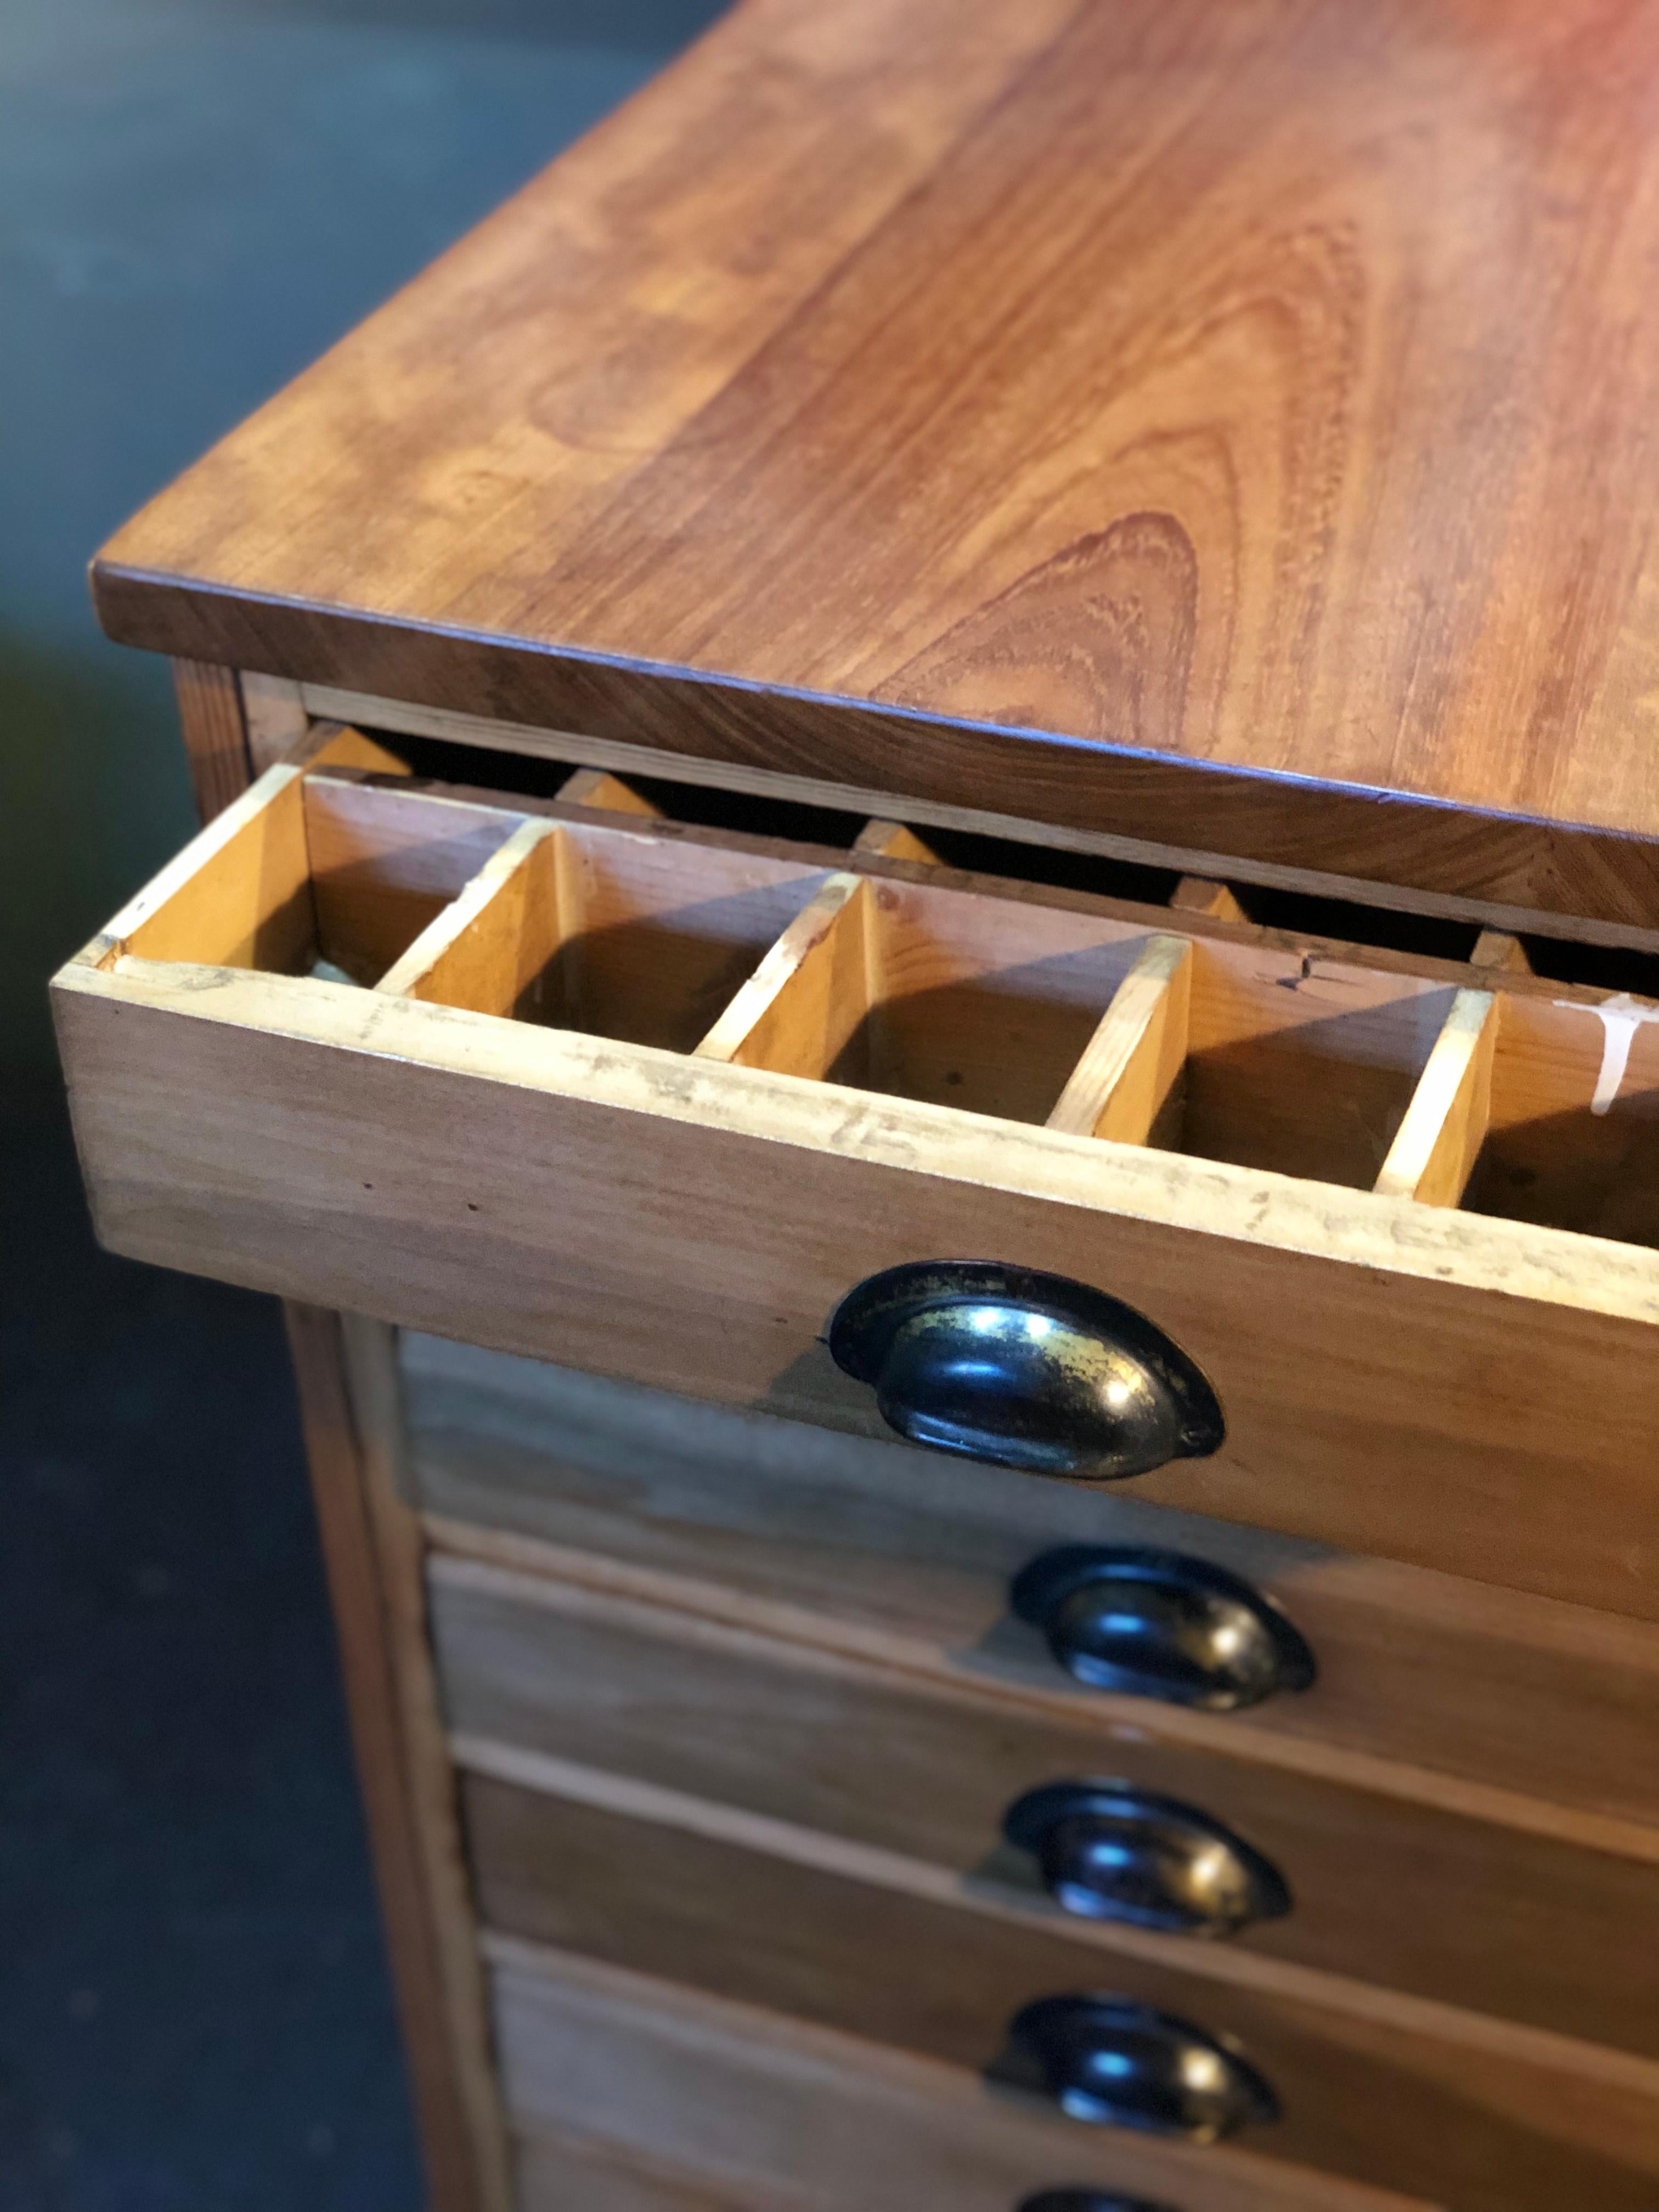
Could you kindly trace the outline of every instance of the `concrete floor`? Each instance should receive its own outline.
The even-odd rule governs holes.
[[[0,15],[0,2212],[393,2212],[421,2197],[276,1315],[266,1301],[106,1258],[88,1235],[51,1056],[43,980],[186,834],[191,823],[164,669],[96,635],[82,584],[86,556],[131,507],[650,71],[716,11],[701,0],[7,0]]]

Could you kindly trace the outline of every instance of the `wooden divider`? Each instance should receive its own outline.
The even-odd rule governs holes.
[[[867,879],[848,873],[832,875],[778,939],[696,1049],[696,1056],[819,1079],[833,1066],[867,1012],[866,934],[871,892]]]
[[[1048,1121],[1048,1128],[1127,1143],[1170,1145],[1174,1139],[1188,1048],[1194,951],[1190,940],[1170,935],[1153,938],[1119,988]]]
[[[499,1017],[523,1017],[562,939],[559,874],[561,833],[551,823],[532,820],[523,823],[381,978],[376,988],[387,994],[459,1006]]]
[[[1659,1239],[1659,1018],[1651,1002],[1535,978],[1517,942],[1488,932],[1467,964],[1364,962],[1321,941],[1215,927],[1231,896],[1224,885],[1182,878],[1166,911],[1194,925],[1159,929],[1156,908],[1046,893],[954,869],[900,823],[868,821],[839,867],[837,849],[685,828],[623,778],[588,769],[566,778],[556,803],[409,786],[372,740],[337,729],[309,757],[270,769],[123,909],[82,957],[94,968],[139,962],[254,969],[569,1030],[1081,1135],[1646,1245]]]
[[[1465,989],[1456,995],[1374,1188],[1378,1194],[1407,1197],[1425,1204],[1454,1207],[1460,1202],[1487,1132],[1491,1112],[1492,1062],[1499,1022],[1498,999],[1492,993]]]

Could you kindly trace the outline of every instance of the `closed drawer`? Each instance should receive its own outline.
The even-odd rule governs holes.
[[[1200,2151],[1073,2127],[962,2070],[538,1946],[491,1941],[495,2026],[509,2114],[518,2132],[519,2196],[523,2212],[738,2212],[801,2206],[816,2212],[1016,2212],[1029,2198],[1060,2185],[1133,2192],[1163,2212],[1412,2212],[1411,2201],[1224,2147]]]
[[[944,1873],[949,1883],[1045,1922],[1054,1911],[1040,1870],[1072,1911],[1231,1940],[1244,1949],[1656,2055],[1653,1931],[1659,1927],[1659,1833],[1640,1831],[1645,1862],[1553,1834],[1500,1826],[1401,1792],[1390,1795],[1086,1719],[1066,1720],[1005,1700],[519,1576],[440,1559],[431,1571],[432,1619],[445,1706],[463,1763],[509,1775],[575,1766],[750,1811],[802,1831],[847,1838]],[[1121,1788],[1054,1799],[1054,1786],[1104,1778]],[[1004,1841],[1005,1820],[1018,1803],[1014,1839]]]
[[[57,980],[57,1010],[79,1143],[100,1233],[113,1249],[331,1305],[727,1402],[868,1424],[872,1391],[913,1431],[1057,1469],[1164,1462],[1139,1479],[1150,1498],[1635,1614],[1659,1612],[1650,1480],[1659,1449],[1657,1254],[1659,1024],[1636,1028],[1611,1111],[1600,1114],[1603,1022],[1522,980],[1499,994],[1291,950],[1267,937],[1229,944],[957,883],[908,883],[722,844],[277,769],[220,818]],[[908,1305],[890,1288],[836,1337],[858,1379],[830,1370],[825,1322],[856,1288],[902,1266],[933,1269]],[[994,1262],[972,1285],[934,1265]]]
[[[1565,2204],[1610,2212],[1650,2212],[1659,2182],[1659,2067],[1547,2035],[1356,1987],[1209,1945],[1200,1965],[1164,1938],[1048,1925],[977,1899],[947,1899],[837,1863],[830,1852],[813,1865],[726,1832],[714,1819],[670,1823],[472,1777],[464,1790],[467,1838],[484,1918],[489,1927],[982,2072],[1009,2073],[1011,2024],[1035,2000],[1091,1992],[1156,2011],[1239,2054],[1278,2104],[1279,2117],[1243,2128],[1232,2145],[1468,2212],[1559,2212]],[[1067,2130],[1083,2146],[1096,2131],[1079,2121]]]
[[[538,1363],[409,1334],[401,1338],[410,1484],[445,1543],[537,1565],[732,1623],[769,1623],[781,1634],[949,1682],[1016,1688],[1081,1728],[1110,1724],[1229,1749],[1268,1738],[1280,1763],[1335,1746],[1599,1814],[1659,1822],[1659,1638],[1652,1626],[1143,1504],[1128,1489],[1089,1490],[627,1388]],[[1228,1570],[1279,1603],[1311,1650],[1316,1671],[1311,1686],[1220,1715],[1080,1687],[1057,1662],[1039,1627],[1010,1611],[1010,1581],[1054,1547],[1085,1545],[1174,1552]]]

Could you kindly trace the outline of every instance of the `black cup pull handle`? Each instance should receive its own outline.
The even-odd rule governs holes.
[[[1315,1659],[1307,1643],[1278,1605],[1231,1571],[1189,1555],[1139,1547],[1065,1546],[1041,1554],[1013,1578],[1009,1595],[1014,1613],[1042,1630],[1057,1662],[1089,1686],[1218,1711],[1249,1707],[1278,1692],[1307,1690],[1316,1678]]]
[[[830,1319],[826,1342],[839,1368],[874,1389],[882,1417],[911,1442],[1042,1474],[1108,1481],[1144,1474],[1176,1458],[1211,1455],[1224,1439],[1224,1423],[1216,1395],[1200,1370],[1162,1330],[1121,1301],[1059,1276],[981,1261],[905,1264],[870,1278],[847,1294]]]
[[[1023,2199],[1017,2212],[1176,2212],[1170,2204],[1095,2189],[1066,2187],[1043,2190]]]
[[[1174,1933],[1228,1936],[1257,1921],[1281,1917],[1291,1909],[1288,1887],[1272,1863],[1219,1822],[1196,1808],[1121,1781],[1064,1781],[1031,1790],[1010,1807],[1003,1826],[1007,1841],[1036,1856],[1049,1894],[1069,1913]]]
[[[1113,1995],[1070,1994],[1044,1998],[1025,2007],[1010,2024],[1008,2052],[997,2070],[1001,2077],[1049,2097],[1070,2118],[1202,2143],[1214,2142],[1247,2125],[1277,2119],[1279,2102],[1266,2081],[1234,2044],[1173,2014]]]

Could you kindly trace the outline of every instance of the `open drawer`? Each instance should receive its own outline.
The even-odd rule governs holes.
[[[1060,1278],[1109,1338],[1090,1418],[1137,1417],[1136,1390],[1175,1392],[1167,1459],[1136,1480],[1149,1498],[1611,1608],[1659,1618],[1654,1499],[1659,1469],[1659,1030],[1644,1002],[1449,963],[1326,949],[1194,915],[935,870],[902,830],[837,853],[495,793],[464,796],[317,764],[273,768],[56,978],[56,1012],[98,1232],[117,1252],[690,1395],[879,1430],[872,1390],[836,1368],[824,1340],[829,1316],[867,1278],[917,1262],[995,1262],[1002,1288],[945,1300],[955,1374],[973,1389],[971,1330],[1030,1294],[1035,1381],[1054,1320],[1024,1271]],[[926,1369],[933,1310],[906,1341]],[[883,1372],[890,1414],[908,1386]]]

